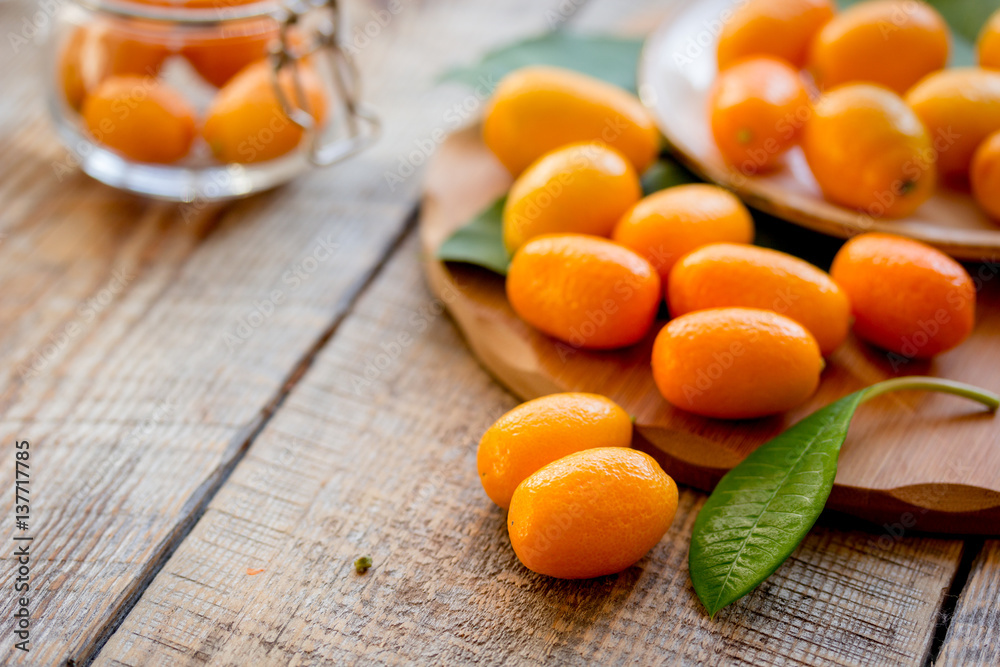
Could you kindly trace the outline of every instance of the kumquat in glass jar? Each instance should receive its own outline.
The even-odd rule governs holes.
[[[372,144],[378,133],[378,118],[360,102],[358,73],[348,54],[340,47],[341,11],[336,0],[314,0],[290,5],[273,0],[77,0],[61,8],[52,37],[49,104],[58,132],[74,158],[87,174],[113,187],[173,201],[222,200],[248,195],[284,183],[312,166],[324,166],[346,159]]]

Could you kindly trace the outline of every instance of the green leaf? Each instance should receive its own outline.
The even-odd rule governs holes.
[[[480,266],[505,276],[510,263],[510,257],[504,246],[502,236],[502,215],[506,197],[502,197],[479,214],[471,221],[459,229],[440,246],[437,252],[437,258],[441,260],[467,263]]]
[[[637,88],[636,76],[637,65],[643,42],[641,38],[626,38],[603,35],[587,35],[556,31],[515,43],[490,52],[484,56],[480,62],[472,66],[455,68],[442,75],[440,80],[462,83],[474,87],[484,86],[491,91],[507,73],[525,66],[541,64],[561,67],[578,71],[633,91]]]
[[[697,593],[711,615],[748,593],[777,569],[803,539],[820,515],[831,490],[836,473],[839,450],[846,437],[846,426],[864,394],[859,392],[828,406],[798,423],[782,435],[756,450],[722,479],[696,518],[689,555],[691,578]]]
[[[860,403],[883,393],[900,390],[931,390],[955,394],[976,400],[995,411],[1000,403],[1000,397],[971,386],[935,378],[905,377],[883,382],[848,396],[814,413],[756,450],[724,476],[699,513],[694,526],[689,556],[690,575],[697,594],[711,615],[750,592],[774,572],[791,554],[817,520],[833,487],[840,449],[846,438],[852,417]]]
[[[996,3],[986,2],[982,0],[929,0],[929,4],[935,6],[949,24],[956,37],[971,45],[975,43],[982,28],[986,23],[991,14],[998,9]]]

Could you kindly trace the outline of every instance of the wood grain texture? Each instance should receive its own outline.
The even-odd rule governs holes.
[[[990,667],[1000,664],[1000,608],[997,603],[1000,598],[1000,541],[988,541],[973,563],[969,578],[962,590],[949,625],[948,632],[935,664],[944,667],[956,666],[981,667]]]
[[[56,169],[66,158],[43,116],[40,47],[30,43],[0,79],[11,84],[2,97],[3,131],[0,135],[0,234],[0,348],[5,362],[0,380],[0,460],[12,461],[15,438],[32,442],[34,558],[32,654],[23,655],[5,644],[2,661],[37,666],[87,658],[121,612],[141,590],[272,410],[299,366],[334,325],[401,234],[413,210],[420,179],[407,176],[395,182],[387,174],[427,157],[418,151],[455,122],[449,114],[457,105],[481,104],[464,89],[442,88],[428,92],[440,70],[542,25],[537,4],[525,0],[472,9],[461,2],[402,2],[404,10],[359,49],[368,99],[382,111],[388,129],[381,145],[346,165],[312,173],[281,190],[225,207],[151,203],[110,190],[71,170],[60,182]],[[11,2],[0,7],[0,32],[17,31],[39,8],[28,2]],[[16,569],[8,549],[0,559],[0,584],[10,587]],[[354,5],[361,27],[369,24],[380,4]],[[5,493],[0,505],[3,516],[11,516],[13,496]],[[9,595],[0,602],[0,612],[8,618],[15,600]]]
[[[588,391],[609,395],[635,416],[638,431],[667,470],[681,482],[708,490],[751,450],[820,407],[878,381],[900,375],[932,375],[967,382],[1000,392],[1000,378],[983,359],[996,356],[1000,325],[1000,263],[970,266],[979,286],[978,319],[974,335],[960,347],[929,362],[897,362],[853,337],[828,359],[820,390],[805,404],[781,416],[751,421],[731,422],[701,418],[671,407],[656,390],[649,363],[657,326],[639,345],[616,352],[590,352],[549,338],[520,321],[507,302],[502,277],[474,267],[428,261],[427,265],[430,285],[437,295],[456,294],[448,305],[473,349],[488,369],[524,400],[557,391]],[[902,515],[925,531],[997,534],[1000,530],[1000,420],[975,404],[938,394],[909,392],[877,399],[860,408],[841,455],[837,480],[828,506],[878,522],[896,522]],[[510,177],[480,141],[478,128],[473,127],[451,136],[430,164],[420,226],[424,255],[432,258],[441,241],[509,188]],[[719,369],[706,368],[706,380]]]
[[[764,587],[710,621],[693,594],[686,569],[689,534],[704,495],[684,489],[675,526],[645,560],[619,575],[586,582],[563,582],[531,574],[517,562],[506,535],[504,516],[484,495],[476,474],[475,449],[482,431],[515,402],[479,369],[444,312],[444,304],[421,288],[417,243],[405,244],[292,393],[200,521],[99,656],[97,665],[238,664],[499,664],[920,665],[928,648],[938,605],[955,569],[962,543],[927,539],[880,540],[878,535],[820,526]],[[360,577],[351,562],[363,553],[373,556],[374,569]],[[247,567],[265,569],[259,576],[246,576]]]

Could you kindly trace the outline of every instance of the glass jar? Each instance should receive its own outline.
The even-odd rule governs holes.
[[[272,0],[77,0],[64,5],[57,16],[49,50],[49,106],[59,134],[71,153],[66,168],[79,164],[87,174],[113,187],[172,201],[223,200],[244,196],[282,184],[310,167],[330,165],[360,152],[378,135],[378,118],[360,103],[357,71],[338,41],[341,18],[337,0],[313,0],[291,5]]]

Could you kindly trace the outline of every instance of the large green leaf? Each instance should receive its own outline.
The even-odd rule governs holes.
[[[556,66],[574,70],[593,76],[632,91],[636,90],[637,64],[643,43],[643,39],[618,37],[606,35],[588,35],[558,31],[530,38],[487,53],[480,62],[470,66],[452,69],[442,76],[440,80],[459,82],[474,87],[484,85],[491,90],[505,74],[525,66],[540,64]]]
[[[994,411],[1000,403],[1000,397],[971,386],[935,378],[907,377],[883,382],[848,396],[814,413],[756,450],[724,476],[699,513],[694,526],[689,556],[690,575],[696,592],[711,615],[750,592],[774,572],[791,554],[817,520],[833,487],[840,449],[846,438],[852,417],[860,403],[883,393],[900,390],[933,390],[964,396],[981,402]]]
[[[831,490],[836,473],[839,450],[846,437],[846,427],[863,395],[859,392],[828,406],[798,423],[781,436],[756,450],[722,479],[696,519],[689,555],[691,578],[697,593],[711,614],[744,596],[776,570],[787,558],[806,535],[820,515]]]
[[[510,257],[503,244],[502,231],[502,214],[507,197],[502,197],[496,201],[465,225],[460,228],[440,246],[437,252],[437,258],[441,260],[468,263],[480,266],[505,276],[510,262]]]

